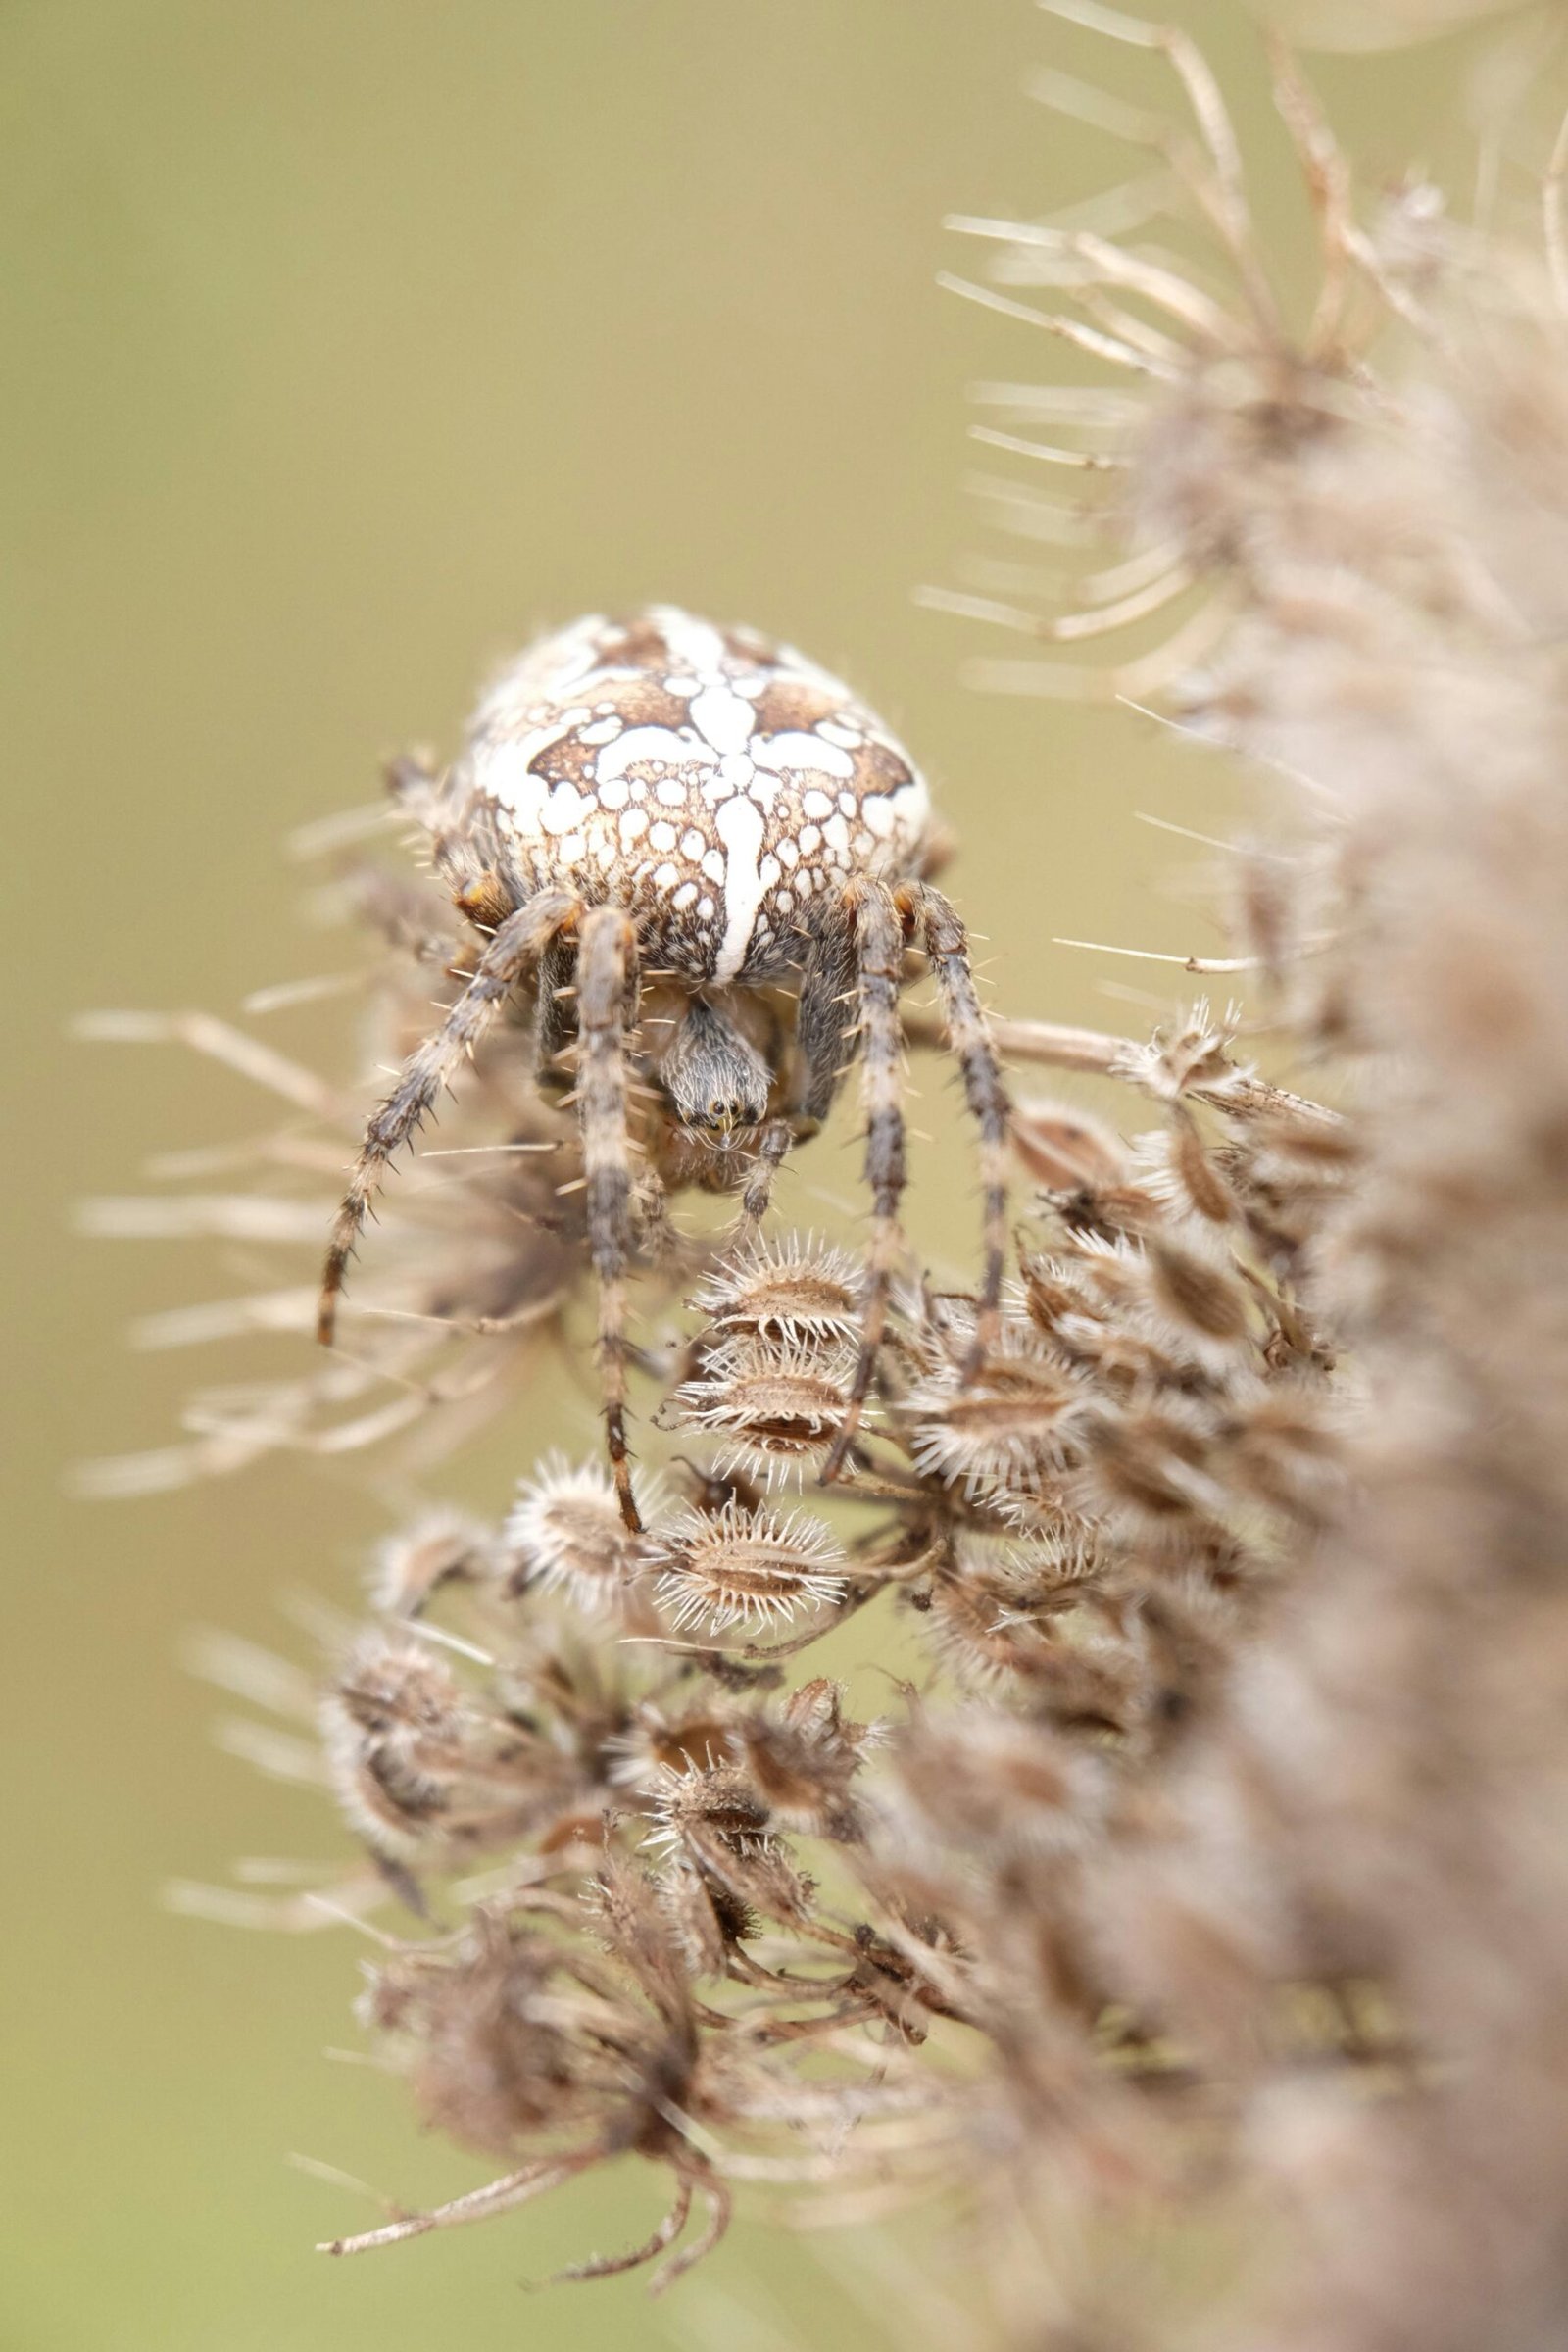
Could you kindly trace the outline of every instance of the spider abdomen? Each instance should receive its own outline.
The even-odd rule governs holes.
[[[524,889],[568,888],[588,903],[623,906],[635,921],[644,959],[699,982],[764,981],[798,965],[812,907],[858,876],[897,878],[921,871],[930,818],[927,789],[906,751],[846,686],[794,652],[746,629],[721,629],[671,608],[654,608],[622,621],[593,616],[536,644],[504,672],[479,709],[451,785],[474,822],[485,822]]]

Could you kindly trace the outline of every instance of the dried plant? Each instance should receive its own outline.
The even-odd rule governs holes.
[[[992,386],[982,439],[1073,485],[1065,535],[1089,542],[1081,610],[1014,556],[988,558],[949,604],[1034,641],[984,680],[1013,690],[1157,696],[1196,741],[1250,761],[1274,839],[1233,862],[1237,956],[1259,1009],[1191,1005],[1144,1043],[1011,1018],[988,1024],[1008,1058],[1117,1081],[1142,1132],[1045,1098],[1011,1106],[1022,1230],[1001,1310],[901,1269],[863,1380],[867,1269],[815,1237],[668,1233],[640,1360],[662,1396],[644,1428],[639,1529],[597,1465],[529,1465],[505,1525],[426,1511],[382,1550],[365,1629],[340,1636],[318,1720],[327,1779],[366,1857],[338,1903],[402,1902],[409,1923],[371,1968],[363,2023],[426,2118],[504,2168],[490,2186],[331,2245],[352,2252],[517,2206],[591,2166],[635,2155],[669,2176],[671,2205],[648,2242],[565,2277],[652,2264],[662,2285],[717,2239],[738,2182],[771,2183],[803,2221],[827,2189],[841,2220],[936,2191],[993,2234],[997,2328],[1062,2349],[1224,2340],[1345,2352],[1555,2346],[1568,2320],[1568,818],[1562,609],[1568,572],[1568,376],[1558,155],[1544,166],[1541,234],[1460,227],[1418,180],[1368,213],[1297,67],[1275,51],[1277,112],[1318,215],[1322,277],[1298,335],[1260,252],[1221,93],[1188,37],[1075,0],[1055,12],[1170,69],[1191,127],[1096,102],[1158,150],[1157,192],[1092,226],[962,220],[994,256],[978,297],[1126,373],[1132,388]],[[492,1032],[456,1120],[466,1158],[437,1191],[411,1186],[376,1256],[388,1336],[357,1360],[197,1411],[192,1445],[159,1473],[233,1466],[266,1446],[451,1438],[514,1392],[520,1341],[574,1312],[589,1263],[572,1136],[531,1093],[528,1020]],[[358,1125],[356,1102],[206,1023],[179,1032],[269,1079],[317,1121],[262,1145],[262,1188],[104,1222],[314,1241],[300,1190]],[[403,1045],[419,1033],[430,964],[462,954],[436,906],[363,874],[346,885],[383,936],[371,1025]],[[855,1618],[900,1668],[871,1723],[811,1649]],[[291,1288],[179,1323],[175,1338],[308,1321],[309,1294]],[[302,1714],[299,1677],[226,1645],[209,1663],[247,1697]],[[1040,540],[1044,494],[1008,476],[989,502],[1004,528]],[[1275,1084],[1243,1049],[1265,1015],[1276,1049],[1338,1106]],[[829,1497],[817,1490],[858,1389],[867,1409]],[[1103,668],[1062,666],[1061,649],[1132,633]],[[1150,2214],[1188,2233],[1186,2257],[1150,2254]],[[186,1889],[187,1903],[252,1918],[256,1902]],[[1174,205],[1182,258],[1143,232]],[[906,1010],[913,1050],[940,1034]]]

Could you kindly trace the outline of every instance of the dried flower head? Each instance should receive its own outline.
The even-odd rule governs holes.
[[[732,1745],[775,1827],[841,1841],[856,1838],[860,1835],[860,1816],[849,1792],[873,1738],[873,1728],[851,1721],[845,1713],[843,1686],[818,1675],[795,1689],[778,1708],[745,1712],[737,1718],[731,1733]]]

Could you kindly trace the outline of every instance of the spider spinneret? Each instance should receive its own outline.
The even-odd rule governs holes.
[[[844,1418],[822,1470],[831,1479],[846,1463],[870,1387],[900,1245],[898,1210],[905,1180],[900,997],[908,946],[926,954],[982,1143],[986,1240],[977,1345],[994,1340],[1004,1253],[1006,1100],[956,912],[929,880],[937,850],[926,785],[906,751],[846,686],[794,652],[745,628],[720,628],[669,607],[614,620],[594,615],[537,643],[505,670],[479,706],[463,754],[443,777],[400,762],[392,789],[428,836],[434,866],[481,939],[460,997],[371,1119],[331,1237],[318,1333],[329,1345],[347,1267],[383,1170],[525,979],[534,982],[536,1069],[542,1086],[573,1084],[583,1142],[590,1249],[598,1281],[608,1447],[621,1512],[638,1529],[625,1436],[625,1276],[658,1228],[663,1194],[683,1186],[741,1192],[749,1230],[763,1218],[775,1168],[826,1117],[848,1067],[860,1054],[873,1219],[858,1352]]]

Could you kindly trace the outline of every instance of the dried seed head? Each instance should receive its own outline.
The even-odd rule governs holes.
[[[1103,1815],[1111,1784],[1104,1760],[1033,1721],[973,1704],[937,1719],[919,1721],[899,1742],[895,1754],[900,1799],[897,1823],[918,1851],[925,1840],[963,1858],[964,1868],[989,1867],[1011,1858],[1077,1852],[1086,1845]]]
[[[1128,1170],[1128,1156],[1122,1141],[1108,1126],[1075,1107],[1054,1101],[1035,1099],[1019,1102],[1012,1108],[1010,1133],[1014,1152],[1027,1173],[1052,1194],[1073,1195],[1087,1188],[1095,1191],[1123,1182]]]
[[[869,1728],[849,1721],[843,1712],[844,1687],[820,1676],[793,1690],[776,1715],[760,1713],[741,1716],[734,1727],[734,1743],[773,1821],[789,1830],[842,1840],[858,1836],[859,1822],[848,1790],[871,1737]]]
[[[1214,1020],[1208,1001],[1200,999],[1180,1026],[1158,1032],[1148,1044],[1131,1048],[1120,1063],[1117,1073],[1162,1101],[1176,1102],[1185,1095],[1200,1089],[1206,1098],[1238,1108],[1245,1103],[1253,1078],[1250,1067],[1232,1060],[1231,1051],[1242,1021],[1241,1008],[1229,1005],[1223,1019]]]
[[[783,1840],[772,1833],[770,1811],[747,1772],[726,1764],[709,1771],[664,1772],[654,1792],[655,1826],[649,1837],[649,1846],[665,1849],[674,1870],[690,1869],[728,1905],[732,1914],[748,1918],[754,1912],[781,1921],[800,1922],[810,1914],[811,1882],[799,1870]]]
[[[732,1729],[727,1718],[709,1705],[685,1714],[673,1714],[651,1699],[636,1705],[628,1724],[606,1742],[610,1781],[616,1787],[641,1789],[659,1786],[663,1773],[711,1769],[729,1760]]]
[[[692,1991],[682,1954],[670,1934],[667,1907],[662,1902],[659,1886],[641,1863],[609,1846],[600,1869],[583,1894],[583,1914],[608,1948],[627,1964],[661,2018],[678,2036],[677,2048],[691,2051]],[[666,2065],[673,2052],[667,2046],[660,2053]]]
[[[571,1469],[562,1456],[552,1456],[536,1479],[522,1487],[503,1532],[509,1569],[506,1590],[514,1595],[532,1584],[564,1588],[572,1603],[588,1615],[612,1616],[624,1611],[643,1564],[641,1549],[624,1525],[610,1479],[598,1463]]]
[[[1022,1299],[1029,1321],[1064,1359],[1071,1363],[1086,1352],[1098,1353],[1103,1315],[1090,1268],[1080,1257],[1029,1256],[1023,1262]]]
[[[1095,1413],[1085,1424],[1082,1483],[1089,1505],[1115,1519],[1128,1533],[1146,1539],[1167,1539],[1176,1532],[1196,1542],[1206,1531],[1227,1523],[1234,1501],[1215,1465],[1216,1445],[1206,1419],[1193,1406],[1169,1396],[1159,1400],[1139,1397],[1123,1410]]]
[[[1191,1114],[1179,1107],[1168,1140],[1169,1164],[1178,1200],[1193,1216],[1206,1224],[1223,1229],[1235,1222],[1235,1205],[1217,1159],[1210,1153]]]
[[[790,1620],[801,1611],[836,1605],[844,1597],[844,1555],[824,1524],[798,1510],[785,1517],[768,1510],[748,1511],[731,1502],[714,1517],[685,1512],[662,1529],[658,1597],[677,1629],[694,1627],[717,1633],[739,1622],[761,1633]]]
[[[1355,1167],[1355,1145],[1348,1131],[1311,1130],[1278,1121],[1249,1121],[1215,1156],[1254,1248],[1273,1270],[1287,1279],[1297,1279],[1338,1204],[1344,1200]]]
[[[1044,1354],[1028,1326],[1010,1320],[1004,1326],[1001,1344],[972,1374],[961,1364],[951,1364],[916,1384],[902,1402],[911,1455],[921,1472],[961,1488],[972,1498],[992,1487],[1036,1491],[1068,1460],[1076,1392],[1061,1370]]]
[[[848,1349],[821,1350],[798,1346],[771,1347],[755,1336],[713,1350],[700,1377],[677,1390],[673,1405],[682,1423],[728,1438],[724,1460],[752,1470],[772,1485],[821,1463],[846,1413],[854,1361]]]
[[[956,1679],[972,1688],[1009,1677],[1054,1676],[1060,1645],[1058,1620],[1073,1613],[1098,1583],[1099,1569],[1092,1529],[1070,1522],[1054,1537],[1005,1545],[969,1536],[960,1540],[951,1562],[932,1582],[923,1620],[929,1640]]]
[[[1227,1268],[1163,1237],[1151,1236],[1147,1249],[1151,1297],[1158,1312],[1188,1344],[1197,1343],[1206,1353],[1233,1356],[1235,1349],[1249,1342],[1252,1328],[1249,1298],[1244,1287]]]
[[[724,1975],[731,1947],[757,1932],[757,1920],[748,1906],[719,1883],[677,1854],[668,1860],[657,1879],[656,1890],[664,1926],[685,1970],[694,1978]]]
[[[480,1739],[481,1721],[445,1661],[407,1636],[372,1632],[356,1645],[321,1702],[321,1723],[328,1770],[334,1791],[350,1824],[375,1851],[405,1862],[443,1825],[457,1778]]]
[[[723,1338],[755,1334],[765,1340],[798,1346],[850,1341],[858,1331],[863,1277],[848,1253],[793,1232],[773,1243],[759,1241],[725,1258],[711,1270],[692,1300]]]
[[[407,1528],[388,1537],[377,1546],[369,1584],[371,1605],[395,1617],[417,1617],[436,1589],[449,1581],[475,1581],[490,1571],[494,1541],[492,1531],[467,1514],[445,1508],[429,1511]]]
[[[1109,1388],[1116,1395],[1191,1370],[1191,1346],[1178,1362],[1160,1337],[1160,1318],[1151,1312],[1149,1266],[1141,1241],[1081,1231],[1073,1236],[1074,1255],[1036,1258],[1025,1263],[1024,1302],[1030,1324],[1050,1342],[1050,1351],[1084,1387]]]
[[[727,1762],[708,1768],[664,1769],[655,1788],[655,1825],[648,1841],[653,1848],[681,1846],[693,1839],[719,1839],[739,1853],[766,1838],[768,1810],[742,1771]]]
[[[580,2107],[576,2081],[581,2057],[551,2013],[551,1979],[560,1963],[543,1939],[519,1935],[482,1917],[455,1953],[414,1952],[375,1971],[362,2008],[367,2023],[393,2041],[425,2119],[468,2146],[493,2156],[513,2156],[534,2134],[574,2120]]]
[[[1013,1112],[1011,1134],[1015,1154],[1043,1189],[1039,1204],[1075,1240],[1092,1235],[1108,1241],[1145,1232],[1160,1218],[1160,1204],[1138,1174],[1130,1147],[1112,1129],[1074,1107],[1051,1101],[1025,1102]]]

